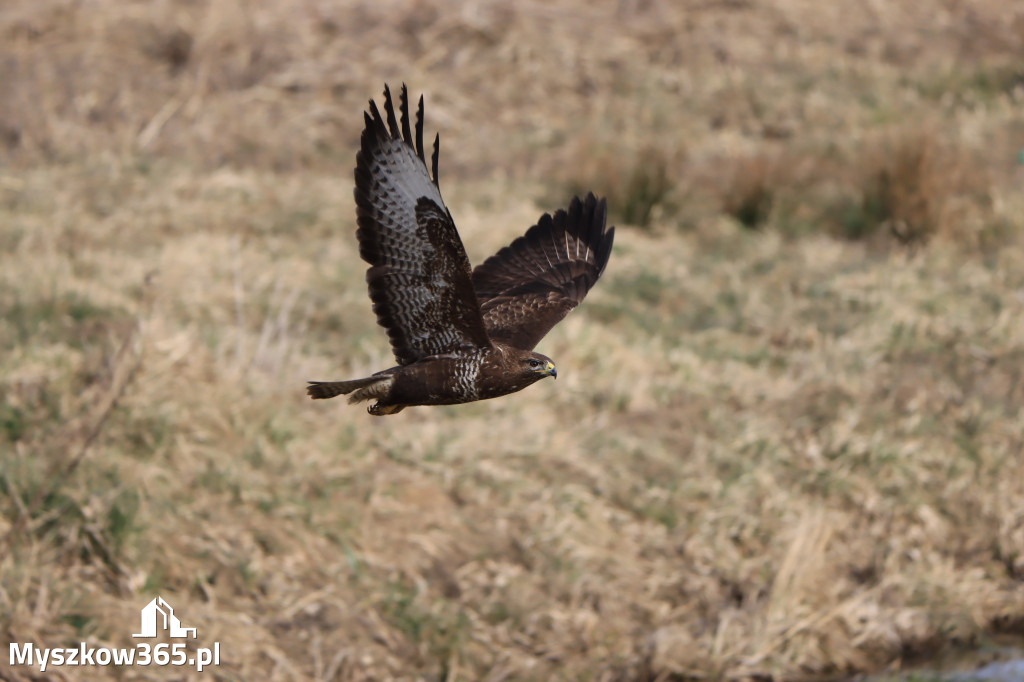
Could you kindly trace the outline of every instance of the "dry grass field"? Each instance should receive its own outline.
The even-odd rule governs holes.
[[[9,0],[0,5],[0,632],[36,646],[134,647],[142,607],[159,594],[199,633],[198,646],[221,643],[221,664],[200,674],[173,667],[34,669],[0,662],[0,679],[447,680],[821,680],[909,666],[951,649],[1024,634],[1024,5],[1015,0],[829,3],[816,0],[418,1],[274,0]],[[392,363],[385,334],[373,321],[355,241],[352,168],[365,105],[389,81],[426,94],[426,131],[441,131],[440,185],[475,263],[583,189],[607,195],[618,237],[606,274],[586,302],[538,346],[558,362],[560,377],[500,400],[372,418],[361,407],[306,399],[305,380],[361,376]]]

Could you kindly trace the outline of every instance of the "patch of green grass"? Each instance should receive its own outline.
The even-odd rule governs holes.
[[[384,614],[412,641],[419,641],[427,627],[427,618],[415,606],[416,591],[403,581],[393,581],[387,587],[387,591],[383,601],[380,606]]]
[[[847,501],[855,490],[851,484],[845,477],[842,472],[830,469],[818,469],[810,472],[803,471],[798,472],[797,482],[803,492],[808,495],[818,497],[824,500],[843,499]]]
[[[138,518],[140,500],[137,492],[132,489],[125,489],[120,492],[110,505],[106,517],[106,532],[110,538],[114,552],[119,552],[137,535],[144,530]]]
[[[255,469],[259,469],[263,467],[267,460],[263,447],[258,443],[251,443],[245,450],[242,456],[247,463]]]
[[[273,416],[266,421],[264,430],[270,443],[276,448],[283,450],[297,435],[294,427],[285,424],[279,416]]]
[[[662,314],[658,307],[663,297],[670,291],[671,284],[661,275],[652,271],[644,270],[632,276],[620,276],[612,278],[609,288],[614,294],[614,298],[610,301],[588,303],[587,311],[595,320],[620,327],[652,331],[660,327]]]
[[[497,625],[517,618],[518,614],[509,604],[503,601],[499,601],[491,604],[484,614],[485,621],[493,625]]]
[[[622,203],[617,203],[618,207],[612,217],[619,217],[624,223],[645,227],[649,225],[654,209],[664,204],[674,184],[670,177],[665,159],[657,155],[645,155],[635,164],[626,181],[622,196],[616,198]]]
[[[29,514],[31,519],[43,521],[36,528],[38,538],[45,536],[51,531],[68,524],[75,525],[81,523],[84,517],[79,503],[64,489],[52,487],[52,481],[47,478],[45,463],[37,460],[26,462],[19,458],[0,458],[0,489],[4,490],[5,496],[0,501],[0,509],[5,516],[12,521],[20,518],[23,513]]]
[[[664,526],[669,530],[673,530],[680,523],[679,514],[676,506],[672,504],[670,500],[666,501],[659,500],[646,503],[640,507],[639,512],[642,517],[648,518]]]
[[[0,404],[0,433],[8,443],[14,443],[19,441],[25,436],[28,426],[28,421],[29,417],[25,411],[17,406],[5,403]]]
[[[236,502],[241,500],[241,485],[237,479],[235,470],[219,466],[217,462],[211,460],[206,463],[205,468],[196,475],[195,486],[210,493],[226,494]]]
[[[86,636],[89,632],[91,623],[93,623],[93,618],[87,614],[79,613],[69,613],[62,616],[62,620],[73,628],[76,634],[80,637]]]
[[[988,64],[966,69],[959,66],[926,76],[917,80],[915,84],[918,92],[925,97],[935,101],[948,100],[951,96],[960,100],[967,99],[990,103],[1024,85],[1024,67],[1017,61]]]
[[[440,679],[446,679],[449,662],[462,647],[469,634],[471,620],[454,602],[433,603],[429,610],[420,605],[424,601],[412,587],[402,580],[389,582],[386,594],[378,606],[384,616],[414,644],[425,644],[429,659],[440,668]]]
[[[168,445],[174,433],[176,426],[170,417],[161,414],[147,415],[140,415],[126,408],[118,408],[111,418],[110,429],[118,431],[123,442],[125,451],[132,456],[144,459],[150,457]]]
[[[71,347],[78,349],[105,337],[110,324],[125,319],[128,315],[122,310],[98,306],[86,297],[76,292],[66,292],[59,295],[33,299],[26,297],[18,291],[0,291],[0,349],[8,351],[29,343],[35,344],[65,342]]]
[[[149,562],[148,569],[146,574],[146,578],[139,590],[141,594],[153,594],[158,592],[164,588],[168,583],[166,572],[166,567],[158,562]],[[196,578],[197,582],[202,578]]]
[[[256,584],[259,574],[249,559],[241,559],[236,562],[235,567],[238,574],[247,589],[253,589]]]
[[[858,199],[847,199],[841,200],[830,208],[832,219],[839,227],[841,235],[850,240],[862,240],[875,234],[891,213],[885,202],[885,197],[879,193],[877,184],[864,190]]]

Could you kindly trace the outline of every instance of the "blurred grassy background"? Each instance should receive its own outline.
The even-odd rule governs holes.
[[[952,645],[971,647],[1024,630],[1024,170],[1024,9],[1010,0],[826,3],[805,0],[614,3],[170,0],[5,2],[0,17],[0,628],[15,642],[132,646],[141,607],[159,593],[205,644],[222,642],[217,679],[326,680],[543,680],[821,679],[906,665]],[[365,104],[388,81],[426,94],[426,132],[441,131],[441,187],[475,263],[582,190],[606,195],[620,234],[606,276],[581,307],[540,344],[559,363],[560,379],[496,401],[446,408],[415,408],[382,420],[338,401],[314,405],[302,393],[305,379],[359,376],[392,363],[385,334],[373,322],[353,233],[352,170]],[[75,669],[81,678],[181,679],[180,668]],[[0,676],[33,679],[24,668]]]

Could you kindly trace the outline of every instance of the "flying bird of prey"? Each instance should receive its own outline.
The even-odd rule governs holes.
[[[439,137],[435,137],[431,162],[433,178],[428,172],[423,147],[423,96],[419,102],[414,132],[410,124],[407,88],[403,85],[400,96],[400,121],[396,116],[389,88],[384,89],[384,117],[371,99],[355,170],[359,254],[370,266],[365,274],[378,323],[386,329],[398,365],[364,378],[346,381],[310,381],[306,392],[316,400],[347,394],[350,402],[376,400],[367,410],[372,415],[396,414],[407,406],[458,404],[497,397],[521,390],[544,377],[557,377],[554,362],[532,349],[551,328],[581,302],[603,272],[611,251],[615,228],[606,228],[606,202],[589,193],[585,199],[574,198],[567,209],[544,215],[528,231],[472,270],[451,215],[442,199],[438,184]]]

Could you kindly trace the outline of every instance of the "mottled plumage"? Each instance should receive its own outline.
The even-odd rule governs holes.
[[[437,182],[439,138],[435,138],[429,174],[423,148],[423,97],[419,101],[414,133],[410,124],[407,90],[403,84],[400,97],[400,120],[396,116],[390,92],[385,86],[384,117],[371,100],[355,168],[358,239],[361,257],[370,264],[366,277],[377,322],[387,330],[398,365],[360,380],[309,383],[307,393],[316,400],[348,393],[350,402],[376,400],[368,411],[375,415],[393,414],[410,405],[456,404],[507,395],[557,372],[550,358],[532,351],[540,339],[584,298],[606,267],[612,245],[615,228],[606,228],[606,204],[589,193],[583,201],[574,197],[568,210],[545,215],[521,237],[472,270],[451,215],[442,200]]]

